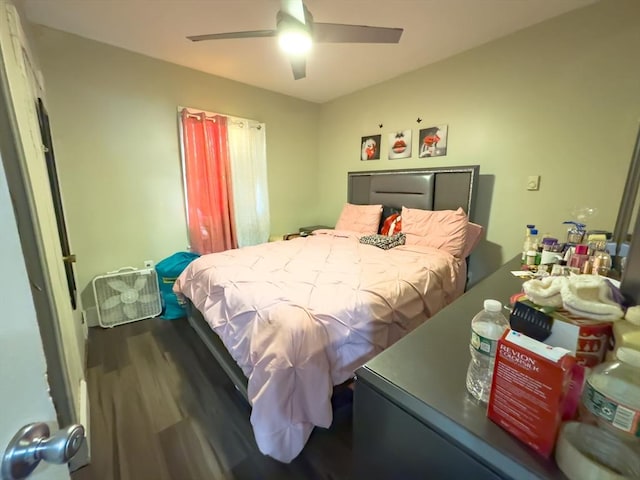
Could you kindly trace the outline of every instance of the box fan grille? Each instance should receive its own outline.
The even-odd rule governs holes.
[[[98,315],[99,323],[102,327],[109,327],[153,317],[160,315],[162,308],[157,276],[155,269],[136,269],[132,267],[124,267],[115,272],[111,272],[95,277],[92,282]]]

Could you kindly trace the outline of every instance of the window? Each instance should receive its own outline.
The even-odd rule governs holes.
[[[268,240],[270,229],[266,156],[266,130],[265,125],[255,121],[188,108],[180,108],[181,151],[185,191],[186,212],[191,250],[201,254],[210,253],[262,243]]]

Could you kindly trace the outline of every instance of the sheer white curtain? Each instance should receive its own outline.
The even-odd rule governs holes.
[[[228,141],[230,157],[233,193],[234,212],[238,246],[242,247],[267,242],[270,235],[270,223],[267,176],[266,149],[266,138],[265,125],[255,122],[237,118],[229,117],[228,128]]]

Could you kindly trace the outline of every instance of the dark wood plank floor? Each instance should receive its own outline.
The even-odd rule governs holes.
[[[185,320],[168,321],[151,319],[105,330],[97,328],[91,329],[89,343],[88,380],[91,415],[92,464],[73,473],[72,480],[112,480],[289,479],[343,479],[351,477],[351,391],[346,389],[337,390],[334,396],[334,423],[330,429],[316,429],[301,455],[290,464],[283,464],[261,454],[256,446],[249,419],[251,410]]]

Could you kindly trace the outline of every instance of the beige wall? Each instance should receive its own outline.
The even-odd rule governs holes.
[[[315,220],[313,211],[316,200],[317,137],[318,105],[209,75],[44,27],[33,27],[34,39],[42,64],[60,178],[72,244],[78,259],[79,289],[83,290],[95,275],[127,265],[140,266],[145,259],[159,260],[187,247],[177,126],[177,105],[188,106],[266,122],[268,168],[272,233],[286,233]]]
[[[613,229],[640,118],[640,3],[636,0],[609,0],[565,15],[449,59],[323,105],[320,120],[319,152],[320,222],[334,222],[346,197],[346,172],[359,170],[479,164],[481,175],[477,220],[487,227],[487,240],[471,259],[475,281],[520,251],[525,223],[535,223],[544,232],[565,234],[560,222],[571,218],[570,211],[574,205],[587,205],[599,208],[599,214],[589,227]],[[449,125],[449,147],[447,156],[420,160],[416,152],[418,128],[441,123]],[[386,160],[386,133],[413,128],[413,158],[400,160]],[[366,162],[359,161],[360,136],[383,133],[382,160]],[[531,192],[525,190],[527,175],[541,175],[540,191]]]
[[[481,164],[481,177],[476,220],[487,228],[487,238],[471,261],[474,282],[520,251],[524,223],[536,223],[542,231],[563,235],[562,221],[570,218],[573,206],[590,205],[600,211],[589,227],[612,229],[640,117],[639,93],[640,3],[634,0],[608,0],[551,20],[441,62],[320,106],[202,73],[39,26],[33,30],[42,62],[63,191],[73,246],[79,258],[78,269],[81,290],[98,273],[151,258],[156,260],[186,247],[175,107],[183,105],[266,121],[272,227],[273,234],[286,232],[308,223],[334,223],[346,198],[346,171],[357,170]],[[418,128],[441,123],[449,124],[449,155],[432,159],[417,159]],[[409,128],[414,132],[412,159],[386,160],[386,133]],[[360,136],[383,133],[383,160],[359,162]],[[542,175],[540,191],[525,191],[527,175]]]

